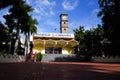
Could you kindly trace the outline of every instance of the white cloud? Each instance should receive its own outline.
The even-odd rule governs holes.
[[[62,4],[63,8],[67,10],[71,10],[75,9],[75,8],[78,4],[79,0],[64,0]]]
[[[46,22],[46,24],[55,28],[59,26],[59,23],[56,21],[54,21],[50,19],[49,18]]]
[[[77,21],[73,21],[69,22],[69,33],[73,33],[73,29],[74,30],[80,26],[81,26],[81,23]]]
[[[47,0],[44,0],[40,3],[43,4],[45,6],[49,6],[50,4],[51,3]]]
[[[99,9],[96,9],[92,10],[92,15],[97,15],[100,10]]]
[[[3,17],[4,15],[9,14],[10,14],[9,11],[9,10],[11,6],[8,7],[4,9],[0,10],[0,21],[4,24],[5,23],[5,19]]]
[[[53,26],[54,26],[55,23],[51,21],[47,21],[44,19],[48,18],[47,19],[50,17],[55,15],[53,8],[55,7],[56,3],[55,1],[45,0],[27,0],[27,4],[28,4],[33,7],[31,8],[34,8],[34,11],[30,14],[33,15],[34,20],[35,19],[37,19],[38,23],[37,28],[37,32],[46,32],[50,29],[46,29],[46,27]]]
[[[31,0],[26,0],[26,3],[29,4],[31,3]]]
[[[100,24],[101,20],[99,20],[99,18],[97,16],[98,12],[99,14],[99,9],[97,7],[95,10],[94,8],[91,12],[90,19],[89,17],[91,24],[97,23],[95,22],[99,22]],[[96,24],[95,28],[97,26]]]
[[[50,13],[51,15],[55,15],[55,14],[51,9]]]
[[[45,22],[41,23],[41,25],[39,25],[37,32],[40,33],[38,32],[42,33],[40,32],[45,33],[58,33],[59,31],[58,27],[59,29],[58,25],[59,26],[57,22],[58,21],[54,21],[50,19]]]
[[[53,9],[56,4],[56,2],[55,1],[43,0],[26,0],[26,2],[34,8],[34,13],[40,14],[38,15],[41,16],[48,16],[46,17],[50,16],[53,16],[55,14],[53,10]]]
[[[41,4],[45,6],[52,6],[56,4],[55,2],[50,2],[47,0],[42,0]]]
[[[34,12],[36,13],[40,13],[40,10],[38,8],[34,8]]]
[[[0,22],[4,24],[5,20],[4,18],[0,17]]]
[[[40,28],[43,26],[39,26],[39,28],[37,25],[37,33],[41,33],[45,32],[44,28]]]

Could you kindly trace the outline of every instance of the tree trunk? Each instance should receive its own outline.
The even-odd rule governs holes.
[[[25,51],[24,55],[27,55],[27,32],[25,35],[25,46],[24,44]]]
[[[21,28],[17,27],[17,31],[15,43],[14,54],[15,55],[17,55],[18,49],[19,37],[20,39],[19,35],[20,33],[20,29]]]
[[[30,32],[26,33],[25,42],[25,54],[24,52],[25,55],[29,54],[30,50],[30,33],[28,33]]]
[[[28,36],[27,40],[28,42],[28,46],[27,44],[28,48],[27,46],[28,53],[30,53],[30,32],[28,32]]]
[[[9,47],[8,54],[12,54],[11,51],[12,39],[12,33],[10,33],[10,38]]]

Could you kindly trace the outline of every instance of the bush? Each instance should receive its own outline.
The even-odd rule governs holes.
[[[42,55],[39,51],[36,55],[36,61],[41,61],[43,56]]]

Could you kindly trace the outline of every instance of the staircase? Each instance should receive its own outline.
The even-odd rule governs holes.
[[[69,61],[69,62],[76,61],[80,61],[81,60],[80,57],[77,57],[76,54],[69,54],[71,55],[63,54],[43,54],[43,58],[42,58],[41,62],[54,62],[54,61],[58,62],[62,62],[66,61],[64,62]]]

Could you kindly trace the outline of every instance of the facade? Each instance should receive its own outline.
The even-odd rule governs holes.
[[[68,15],[66,14],[61,14],[60,17],[60,33],[39,33],[33,36],[33,46],[34,44],[33,50],[36,52],[41,52],[43,54],[70,54],[74,53],[74,47],[79,44],[78,43],[75,39],[74,41],[74,34],[69,34],[68,31]]]

